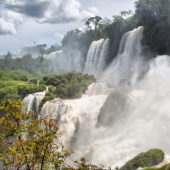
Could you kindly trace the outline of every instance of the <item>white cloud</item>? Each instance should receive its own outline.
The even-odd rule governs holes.
[[[36,22],[41,23],[52,23],[50,24],[70,23],[68,22],[79,20],[79,21],[87,19],[88,17],[95,16],[98,11],[96,7],[92,7],[87,9],[88,10],[82,10],[81,3],[77,0],[5,0],[4,3],[0,2],[2,3],[1,7],[0,18],[0,34],[17,34],[17,29],[18,25],[24,23],[24,19],[27,17],[34,19]],[[60,35],[58,38],[61,37]]]
[[[11,22],[16,23],[14,24],[19,24],[24,22],[23,16],[21,14],[8,10],[3,10],[1,13],[2,18],[3,18],[8,21]]]
[[[3,34],[16,34],[17,32],[14,24],[10,22],[6,21],[2,18],[0,18],[0,32],[1,36]]]
[[[17,25],[23,23],[24,21],[22,15],[12,11],[6,10],[2,10],[0,14],[0,34],[15,34],[13,35],[17,34]]]
[[[99,11],[96,7],[92,6],[94,7],[89,7],[89,11],[92,13],[97,14],[99,13]]]
[[[60,33],[56,33],[53,35],[57,38],[61,39],[65,36],[64,35]]]
[[[87,10],[82,10],[80,2],[77,0],[28,0],[30,1],[22,0],[7,0],[6,3],[6,8],[7,8],[16,12],[24,14],[27,16],[34,18],[37,22],[44,23],[65,23],[70,22],[76,20],[81,20],[88,17],[94,16],[97,10],[95,7],[90,8]]]

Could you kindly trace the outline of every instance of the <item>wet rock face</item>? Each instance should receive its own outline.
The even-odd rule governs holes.
[[[100,110],[98,117],[97,125],[96,125],[97,127],[104,126],[110,126],[117,120],[118,120],[121,115],[124,114],[124,110],[126,110],[126,95],[122,93],[119,91],[114,91],[110,93],[104,104]]]

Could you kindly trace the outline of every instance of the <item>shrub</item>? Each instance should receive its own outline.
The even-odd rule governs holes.
[[[77,73],[67,73],[67,74],[51,76],[52,77],[45,76],[43,79],[46,85],[51,85],[49,89],[49,91],[53,93],[56,97],[65,98],[80,98],[90,84],[95,81],[95,77],[87,74]]]
[[[18,86],[18,95],[21,95],[22,99],[23,98],[27,95],[32,93],[44,91],[46,89],[45,85],[40,85],[26,84],[28,85],[24,85]]]
[[[162,150],[158,149],[152,149],[146,152],[143,152],[139,154],[131,160],[126,163],[125,165],[120,168],[120,170],[135,170],[140,167],[148,167],[155,166],[162,162],[164,159],[164,152]]]
[[[156,167],[146,168],[143,170],[168,170],[167,167],[168,169],[168,164],[164,165],[160,167]]]
[[[33,78],[28,81],[36,85],[38,81],[37,78]]]
[[[39,111],[45,103],[46,102],[50,100],[53,100],[55,97],[52,93],[48,92],[46,92],[45,96],[41,101],[39,107]]]

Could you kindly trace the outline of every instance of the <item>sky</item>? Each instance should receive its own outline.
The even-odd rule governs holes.
[[[137,0],[0,0],[0,54],[6,54],[8,51],[14,54],[20,54],[21,48],[28,46],[32,46],[36,44],[46,44],[49,46],[56,44],[60,44],[63,37],[67,32],[73,29],[78,28],[83,28],[86,19],[92,16],[96,16],[97,15],[103,18],[107,17],[111,19],[113,15],[116,15],[125,10],[134,10],[134,2]]]

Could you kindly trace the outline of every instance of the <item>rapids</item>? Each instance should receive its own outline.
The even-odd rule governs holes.
[[[84,70],[85,72],[94,74],[97,76],[102,75],[101,79],[107,82],[113,89],[108,88],[106,84],[101,81],[91,84],[82,98],[69,100],[56,99],[45,103],[39,115],[41,117],[48,116],[56,120],[60,128],[61,138],[61,142],[66,146],[74,151],[71,159],[75,160],[81,157],[86,157],[90,163],[94,164],[114,167],[122,165],[140,152],[144,152],[150,149],[155,148],[163,149],[166,155],[170,155],[170,146],[169,148],[170,135],[169,131],[170,127],[170,77],[170,56],[159,56],[145,63],[142,59],[142,52],[141,42],[143,30],[143,26],[138,28],[124,34],[120,43],[119,52],[117,56],[106,70],[105,59],[105,51],[107,51],[109,40],[101,40],[93,42],[89,50]],[[27,101],[27,110],[32,109],[34,96],[30,95],[23,101]],[[146,67],[144,66],[147,65],[147,69],[145,70],[145,74],[141,75]]]

